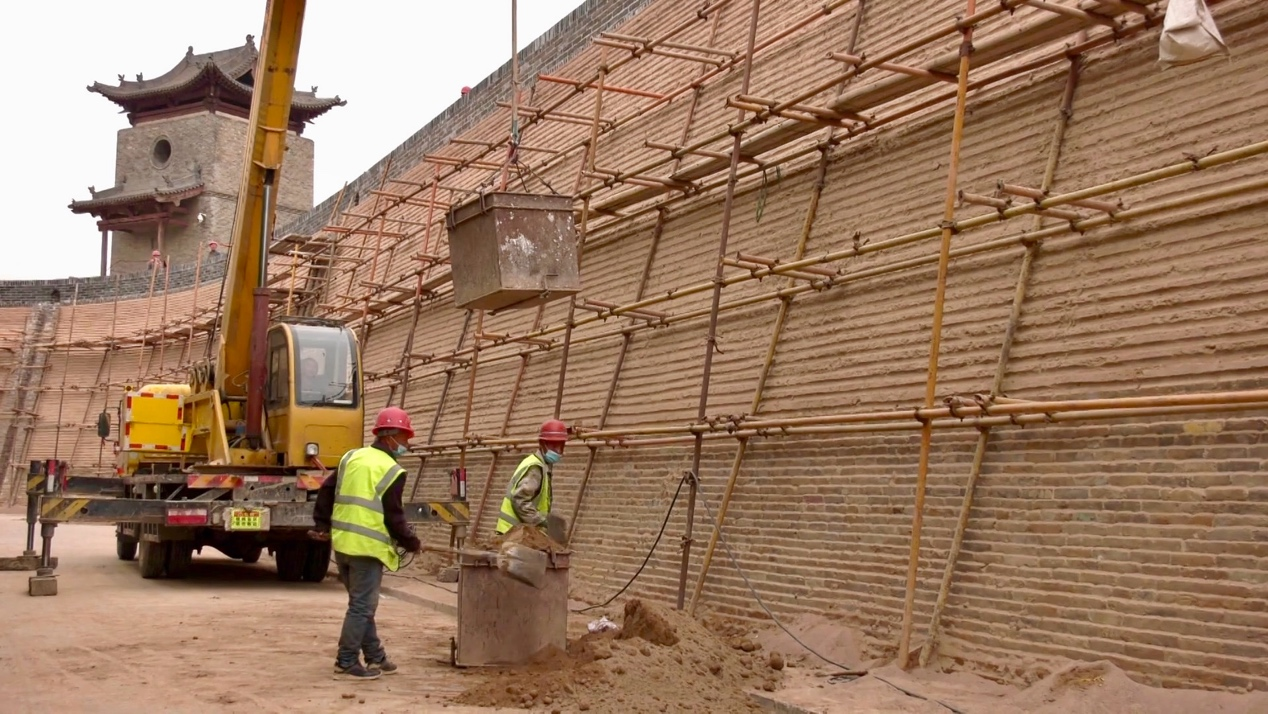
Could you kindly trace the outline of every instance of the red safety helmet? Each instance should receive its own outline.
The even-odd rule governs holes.
[[[414,438],[414,433],[409,415],[402,409],[395,407],[386,407],[378,413],[372,432],[377,436],[382,429],[396,429],[404,432],[407,438]]]
[[[567,427],[564,422],[556,419],[551,419],[544,422],[541,426],[539,433],[539,441],[554,443],[566,442],[568,438],[568,432]]]

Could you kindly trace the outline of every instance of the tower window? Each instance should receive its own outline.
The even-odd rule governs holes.
[[[152,159],[155,165],[159,168],[165,167],[171,157],[172,148],[170,143],[166,138],[161,138],[155,142],[152,152]]]

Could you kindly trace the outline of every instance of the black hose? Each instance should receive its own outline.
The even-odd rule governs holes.
[[[575,613],[583,613],[609,605],[626,591],[640,575],[650,560],[663,536],[677,500],[683,486],[690,474],[686,474],[680,481],[655,540],[642,563],[634,574],[619,591],[603,603],[571,611]]]

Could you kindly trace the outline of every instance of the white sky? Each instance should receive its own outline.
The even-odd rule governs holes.
[[[159,76],[180,60],[190,45],[199,53],[240,46],[248,33],[261,37],[265,0],[71,0],[67,2],[5,2],[0,9],[0,25],[9,29],[0,48],[0,65],[6,69],[6,118],[0,131],[0,183],[9,216],[5,234],[0,240],[0,279],[40,279],[99,274],[100,236],[92,216],[71,214],[69,201],[89,198],[88,185],[103,189],[113,185],[116,132],[129,124],[117,105],[85,88],[94,81],[117,85],[117,74]],[[310,0],[307,5],[296,85],[301,90],[317,85],[320,96],[338,95],[349,102],[316,119],[304,132],[316,146],[314,198],[317,204],[363,172],[460,97],[461,86],[475,86],[510,58],[510,0],[363,0],[354,4],[338,0]],[[521,49],[581,4],[582,0],[518,0],[518,41]]]

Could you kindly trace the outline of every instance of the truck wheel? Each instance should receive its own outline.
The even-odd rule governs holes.
[[[261,557],[263,548],[260,546],[254,546],[242,552],[241,559],[243,563],[250,564],[257,563]]]
[[[193,551],[193,544],[186,541],[167,542],[167,578],[183,579],[188,576],[191,566]]]
[[[318,583],[323,581],[328,573],[331,554],[331,548],[329,543],[309,543],[306,551],[307,555],[304,568],[303,580],[307,582]]]
[[[116,536],[116,551],[118,559],[124,561],[131,561],[135,559],[138,551],[138,542],[132,538],[126,537],[120,534]]]
[[[305,544],[300,542],[285,542],[278,545],[275,549],[275,558],[278,576],[279,580],[286,582],[298,582],[302,580],[304,574],[306,559],[306,551]]]
[[[142,540],[139,544],[139,568],[141,576],[146,579],[163,578],[167,565],[167,552],[169,543],[158,543]]]

